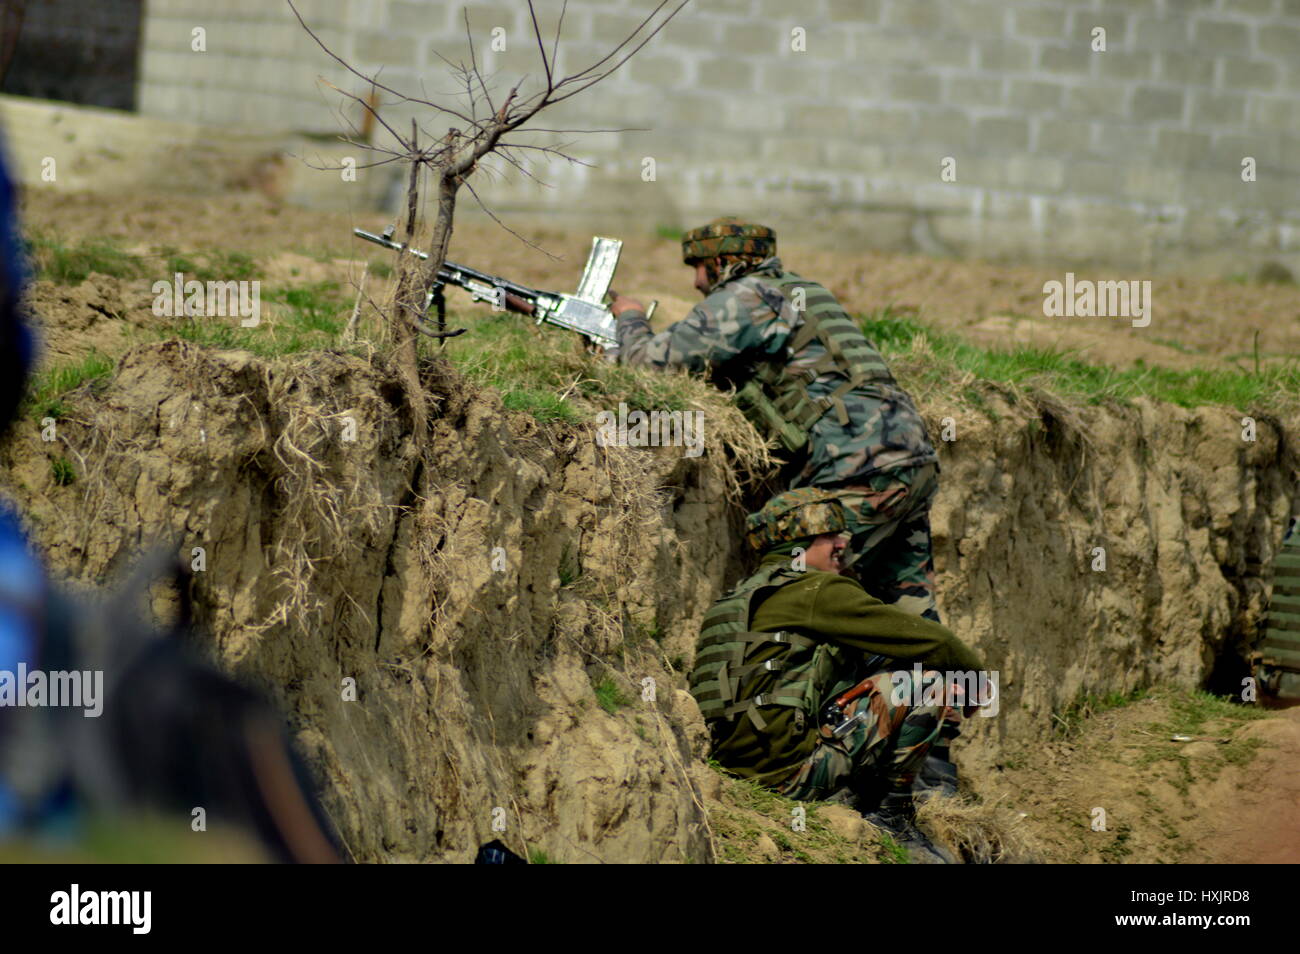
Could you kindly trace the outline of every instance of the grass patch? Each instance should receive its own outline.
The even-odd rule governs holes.
[[[480,314],[448,311],[448,327],[465,327],[467,333],[449,340],[444,348],[423,342],[427,353],[441,353],[476,385],[498,389],[507,409],[530,413],[540,422],[595,423],[597,413],[604,409],[616,414],[619,402],[644,410],[682,411],[721,401],[720,393],[706,382],[691,376],[622,366],[591,358],[583,352],[578,335],[550,326],[537,327],[527,317],[484,309]]]
[[[1127,369],[1089,363],[1064,350],[1020,346],[1008,349],[988,349],[972,345],[957,336],[926,327],[910,315],[895,314],[888,308],[858,320],[863,331],[889,361],[907,369],[910,388],[912,379],[919,378],[923,389],[943,391],[964,377],[1027,389],[1034,388],[1093,404],[1111,402],[1125,404],[1142,395],[1188,408],[1204,405],[1218,405],[1247,410],[1257,407],[1282,409],[1300,403],[1300,362],[1293,361],[1251,367],[1174,369],[1137,364]]]
[[[64,455],[51,460],[51,477],[58,486],[67,486],[75,482],[76,476],[72,463]]]
[[[126,252],[111,241],[100,239],[86,239],[73,243],[66,243],[48,236],[34,235],[26,239],[26,247],[36,277],[63,285],[77,285],[84,281],[94,272],[120,278],[135,278],[143,275],[143,269],[139,258]]]
[[[555,864],[559,863],[551,857],[548,853],[541,849],[536,847],[530,847],[528,861],[531,864]]]
[[[581,577],[581,570],[577,562],[576,556],[568,545],[564,545],[557,571],[557,575],[562,588],[571,585]]]
[[[861,843],[850,840],[831,829],[822,810],[822,803],[793,801],[751,781],[732,776],[711,759],[708,764],[723,780],[719,801],[709,804],[710,823],[716,835],[722,861],[732,863],[771,863],[775,861],[810,863],[881,863],[896,857],[884,836],[874,844],[868,839]],[[775,860],[761,850],[764,838],[776,847],[781,856]],[[804,810],[804,830],[795,830],[793,824],[797,807]]]
[[[30,413],[38,422],[46,418],[59,419],[67,414],[67,409],[62,399],[68,393],[87,384],[94,386],[105,382],[112,374],[116,366],[114,360],[93,350],[81,360],[51,368],[39,374],[33,380],[29,391]]]
[[[1104,694],[1081,693],[1077,699],[1058,713],[1052,713],[1055,737],[1066,740],[1077,738],[1087,720],[1097,715],[1141,700],[1149,696],[1146,689],[1139,689],[1130,693],[1112,692]]]
[[[338,340],[351,306],[346,299],[338,282],[326,281],[297,286],[262,289],[261,300],[275,307],[262,309],[260,324],[246,329],[238,316],[203,316],[192,318],[179,318],[158,332],[163,339],[178,338],[213,348],[246,350],[263,357],[274,357],[326,349],[340,350]],[[364,347],[355,346],[342,350],[363,354]]]
[[[225,250],[212,250],[201,253],[182,254],[172,247],[164,247],[158,252],[164,261],[168,278],[181,272],[186,280],[211,281],[242,281],[256,278],[258,270],[256,261],[250,256],[242,252]]]
[[[621,708],[629,706],[630,702],[623,694],[620,688],[610,675],[606,674],[597,682],[592,682],[598,704],[609,714],[614,714]]]

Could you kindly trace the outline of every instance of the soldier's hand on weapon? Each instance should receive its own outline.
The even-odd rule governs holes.
[[[611,289],[608,294],[613,298],[609,307],[610,311],[616,318],[620,316],[623,311],[634,310],[645,312],[645,305],[639,300],[622,295]]]

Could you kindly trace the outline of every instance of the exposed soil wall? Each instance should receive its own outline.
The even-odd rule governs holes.
[[[743,569],[737,529],[740,509],[726,503],[727,461],[717,446],[691,461],[677,449],[600,448],[592,427],[542,426],[438,365],[426,383],[436,409],[431,439],[415,441],[403,392],[386,373],[357,357],[317,354],[272,365],[244,352],[211,352],[174,340],[133,349],[103,391],[75,396],[51,443],[24,421],[0,450],[0,480],[18,501],[55,571],[87,584],[102,582],[129,563],[142,544],[168,538],[188,557],[201,546],[206,567],[194,574],[194,598],[213,652],[226,667],[265,686],[283,700],[349,849],[359,860],[464,861],[504,823],[507,842],[566,861],[705,861],[714,856],[700,783],[704,740],[697,709],[682,690],[702,612]],[[1267,581],[1266,569],[1293,503],[1297,456],[1276,422],[1259,421],[1257,441],[1242,441],[1240,414],[1140,404],[1131,409],[1028,407],[990,393],[985,412],[926,409],[935,435],[953,415],[957,440],[943,443],[942,488],[933,519],[943,617],[1002,674],[1002,714],[972,727],[965,755],[972,769],[991,762],[1002,744],[1049,733],[1052,713],[1084,691],[1127,689],[1156,682],[1204,682],[1227,643],[1254,631]],[[50,461],[69,459],[77,479],[56,484]],[[1106,570],[1091,569],[1097,546],[1106,548]]]

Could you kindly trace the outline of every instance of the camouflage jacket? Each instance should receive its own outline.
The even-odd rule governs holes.
[[[803,319],[781,296],[773,279],[790,276],[774,256],[740,277],[719,283],[687,317],[657,335],[652,332],[643,311],[623,311],[618,323],[620,361],[626,364],[690,370],[708,375],[720,388],[742,385],[760,362],[780,362],[797,371],[815,362],[825,351],[816,339],[798,355],[791,355],[789,341]],[[842,396],[849,423],[843,425],[836,413],[825,414],[812,426],[809,443],[791,464],[796,473],[789,486],[837,486],[856,483],[871,475],[936,462],[937,456],[923,421],[909,395],[889,378],[865,383]],[[833,374],[821,374],[806,388],[813,398],[829,395],[843,379]]]

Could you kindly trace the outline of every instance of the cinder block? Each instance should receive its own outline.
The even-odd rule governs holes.
[[[1103,28],[1105,32],[1107,51],[1126,48],[1131,17],[1126,11],[1114,10],[1095,11],[1075,9],[1071,14],[1068,38],[1073,43],[1084,44],[1091,48],[1094,28]]]
[[[1155,13],[1159,8],[1159,0],[1100,0],[1100,5],[1103,10],[1112,11],[1130,11],[1144,14]],[[1192,2],[1213,3],[1215,0],[1194,0]],[[1170,0],[1171,3],[1178,3],[1182,0]]]
[[[1208,156],[1211,144],[1211,137],[1204,133],[1173,129],[1159,129],[1156,138],[1156,153],[1167,161],[1183,166],[1204,162]]]
[[[683,58],[664,54],[646,55],[648,51],[643,51],[622,68],[629,71],[629,77],[633,82],[665,89],[671,89],[688,87],[691,83],[692,64]]]
[[[994,72],[1015,72],[1031,70],[1034,66],[1035,54],[1034,46],[1027,41],[999,38],[977,40],[976,55],[977,68]]]
[[[929,66],[929,61],[916,35],[887,35],[875,30],[854,32],[852,46],[854,58],[859,62],[875,65],[877,69],[898,66],[915,68]]]
[[[999,188],[1007,185],[1006,177],[1007,165],[1005,157],[988,157],[976,153],[958,152],[952,157],[957,160],[956,174],[958,183],[964,187]],[[937,179],[939,170],[937,159],[933,168]]]
[[[883,4],[881,0],[828,0],[827,7],[827,15],[832,23],[879,23]]]
[[[1108,121],[1093,124],[1093,132],[1090,152],[1117,161],[1127,157],[1129,161],[1136,161],[1154,154],[1155,131],[1152,126],[1142,124]]]
[[[884,22],[890,26],[910,29],[925,33],[939,32],[944,27],[945,11],[937,0],[888,0],[884,15]]]
[[[385,73],[399,66],[414,67],[416,59],[417,42],[415,37],[376,31],[369,31],[357,35],[354,40],[352,55],[355,59],[353,65],[360,69],[370,68],[379,65],[387,66]]]
[[[1238,57],[1232,57],[1224,60],[1222,80],[1224,88],[1269,91],[1274,90],[1278,84],[1278,68],[1269,61],[1250,60]]]
[[[1000,107],[1003,102],[1003,80],[995,76],[968,74],[952,74],[944,78],[945,90],[944,102],[949,105],[968,107],[975,106]]]
[[[1248,136],[1237,134],[1223,134],[1216,137],[1210,151],[1210,159],[1217,166],[1225,168],[1235,166],[1239,169],[1244,158],[1249,157],[1254,158],[1259,167],[1281,168],[1284,160],[1283,147],[1280,137],[1268,134],[1253,136]]]
[[[1088,75],[1091,71],[1093,57],[1100,54],[1094,54],[1086,44],[1068,46],[1046,45],[1039,47],[1038,65],[1040,70],[1048,73],[1061,74]]]
[[[722,59],[697,60],[698,87],[705,91],[735,92],[752,93],[757,91],[757,81],[755,69],[751,64],[737,58],[733,57]]]
[[[1300,109],[1294,96],[1285,95],[1277,96],[1259,93],[1253,93],[1248,96],[1246,121],[1247,125],[1268,130],[1294,128],[1300,128]],[[1297,164],[1300,165],[1300,155],[1296,155]]]
[[[955,37],[940,35],[926,35],[920,45],[920,65],[924,68],[940,67],[947,68],[965,69],[973,67],[976,51],[976,43],[967,37]]]
[[[762,140],[761,155],[764,160],[784,165],[790,168],[807,168],[823,161],[824,151],[820,137],[783,135],[766,137]]]
[[[1065,111],[1070,114],[1092,118],[1115,118],[1124,119],[1129,116],[1130,88],[1108,83],[1083,85],[1069,89],[1066,94]]]
[[[1131,116],[1138,121],[1177,120],[1182,119],[1185,105],[1185,95],[1182,90],[1142,87],[1134,91],[1131,106]]]
[[[1249,53],[1249,30],[1245,24],[1234,21],[1206,19],[1197,19],[1193,24],[1193,45],[1199,50],[1211,55],[1231,54],[1242,55]]]
[[[990,117],[976,120],[973,139],[977,147],[989,150],[1005,152],[1018,150],[1023,151],[1028,149],[1029,137],[1029,124],[1026,119],[1017,117]]]
[[[1040,80],[1013,78],[1008,80],[1006,100],[1008,106],[1014,109],[1030,112],[1054,111],[1060,108],[1064,99],[1065,87],[1058,83]]]
[[[1120,163],[1080,160],[1067,164],[1065,179],[1065,187],[1071,194],[1115,197],[1122,194],[1122,187],[1124,166]]]
[[[1193,54],[1167,51],[1158,54],[1159,66],[1158,74],[1162,81],[1187,86],[1209,86],[1213,84],[1214,74],[1214,58]]]
[[[1035,129],[1035,147],[1038,154],[1058,155],[1068,157],[1076,157],[1085,153],[1089,149],[1091,137],[1090,123],[1086,121],[1075,121],[1063,119],[1041,119],[1035,118],[1032,122]]]
[[[1152,79],[1155,71],[1155,57],[1147,51],[1132,53],[1112,48],[1103,53],[1096,53],[1097,75],[1101,77],[1119,82],[1139,81]]]
[[[998,0],[946,0],[942,25],[947,31],[964,35],[987,36],[1005,36],[1007,31],[1010,8]]]
[[[864,136],[873,140],[884,141],[906,138],[911,136],[915,119],[914,110],[883,107],[873,107],[864,109],[856,113],[857,120],[862,124],[859,128]]]
[[[1019,155],[1010,157],[1006,160],[1006,180],[1010,186],[1032,192],[1055,192],[1060,190],[1065,181],[1066,161],[1058,158]]]
[[[830,83],[831,95],[851,105],[861,105],[868,102],[883,100],[887,97],[889,74],[868,64],[854,62],[845,64],[836,64],[830,71]]]
[[[825,144],[826,161],[831,168],[860,170],[869,174],[879,173],[886,168],[886,152],[883,146],[869,143],[844,141],[830,141]]]
[[[758,69],[759,89],[761,93],[803,96],[812,98],[828,96],[830,91],[829,80],[830,71],[826,64],[809,56],[801,55],[790,61],[763,61]]]
[[[725,49],[742,55],[766,58],[777,54],[782,50],[789,50],[789,33],[787,29],[768,23],[726,23],[721,28],[721,41]]]
[[[914,139],[918,142],[935,144],[942,149],[955,150],[967,147],[971,140],[972,122],[967,112],[959,109],[942,108],[917,111],[913,134]]]
[[[1163,18],[1139,17],[1134,20],[1134,50],[1173,50],[1185,52],[1190,43],[1190,21],[1180,17]]]
[[[1206,124],[1220,126],[1239,126],[1244,120],[1246,112],[1246,97],[1241,93],[1201,90],[1193,91],[1189,124],[1194,128],[1199,128]]]
[[[1276,11],[1278,0],[1222,0],[1221,10],[1225,13],[1256,17],[1261,17],[1271,15]]]
[[[603,43],[612,47],[630,36],[644,18],[644,14],[614,13],[616,12],[594,12],[591,17],[590,39],[598,43]],[[514,24],[513,15],[509,23],[500,20],[500,14],[478,14],[476,5],[471,10],[472,16],[485,22],[497,16],[493,23],[511,28]],[[531,18],[525,14],[521,18],[520,28],[528,31],[531,37]],[[667,28],[655,39],[666,40]],[[648,46],[646,52],[651,51]]]
[[[1134,200],[1146,202],[1173,203],[1180,201],[1184,194],[1184,182],[1182,170],[1156,165],[1128,165],[1124,172],[1123,189],[1125,196]]]
[[[828,135],[841,134],[863,128],[862,120],[851,110],[837,106],[821,105],[801,105],[787,110],[784,128],[787,132],[802,133],[816,133]]]
[[[1258,46],[1261,53],[1288,61],[1300,60],[1300,28],[1276,23],[1258,29]]]
[[[889,78],[889,92],[891,100],[905,102],[935,104],[941,102],[941,80],[936,74],[918,73],[894,73]]]
[[[417,36],[446,30],[453,24],[445,7],[415,0],[390,0],[386,8],[387,12],[386,25],[388,29],[399,34]],[[486,29],[498,25],[509,29],[514,23],[514,13],[507,14],[502,8],[489,6],[483,13],[477,8],[471,11],[471,24],[477,24],[480,29]],[[458,10],[455,17],[455,24],[463,29],[463,21]],[[367,24],[374,30],[375,25]]]
[[[1068,12],[1060,8],[1022,8],[1013,11],[1012,20],[1014,33],[1025,38],[1060,40],[1065,38],[1068,22]]]

